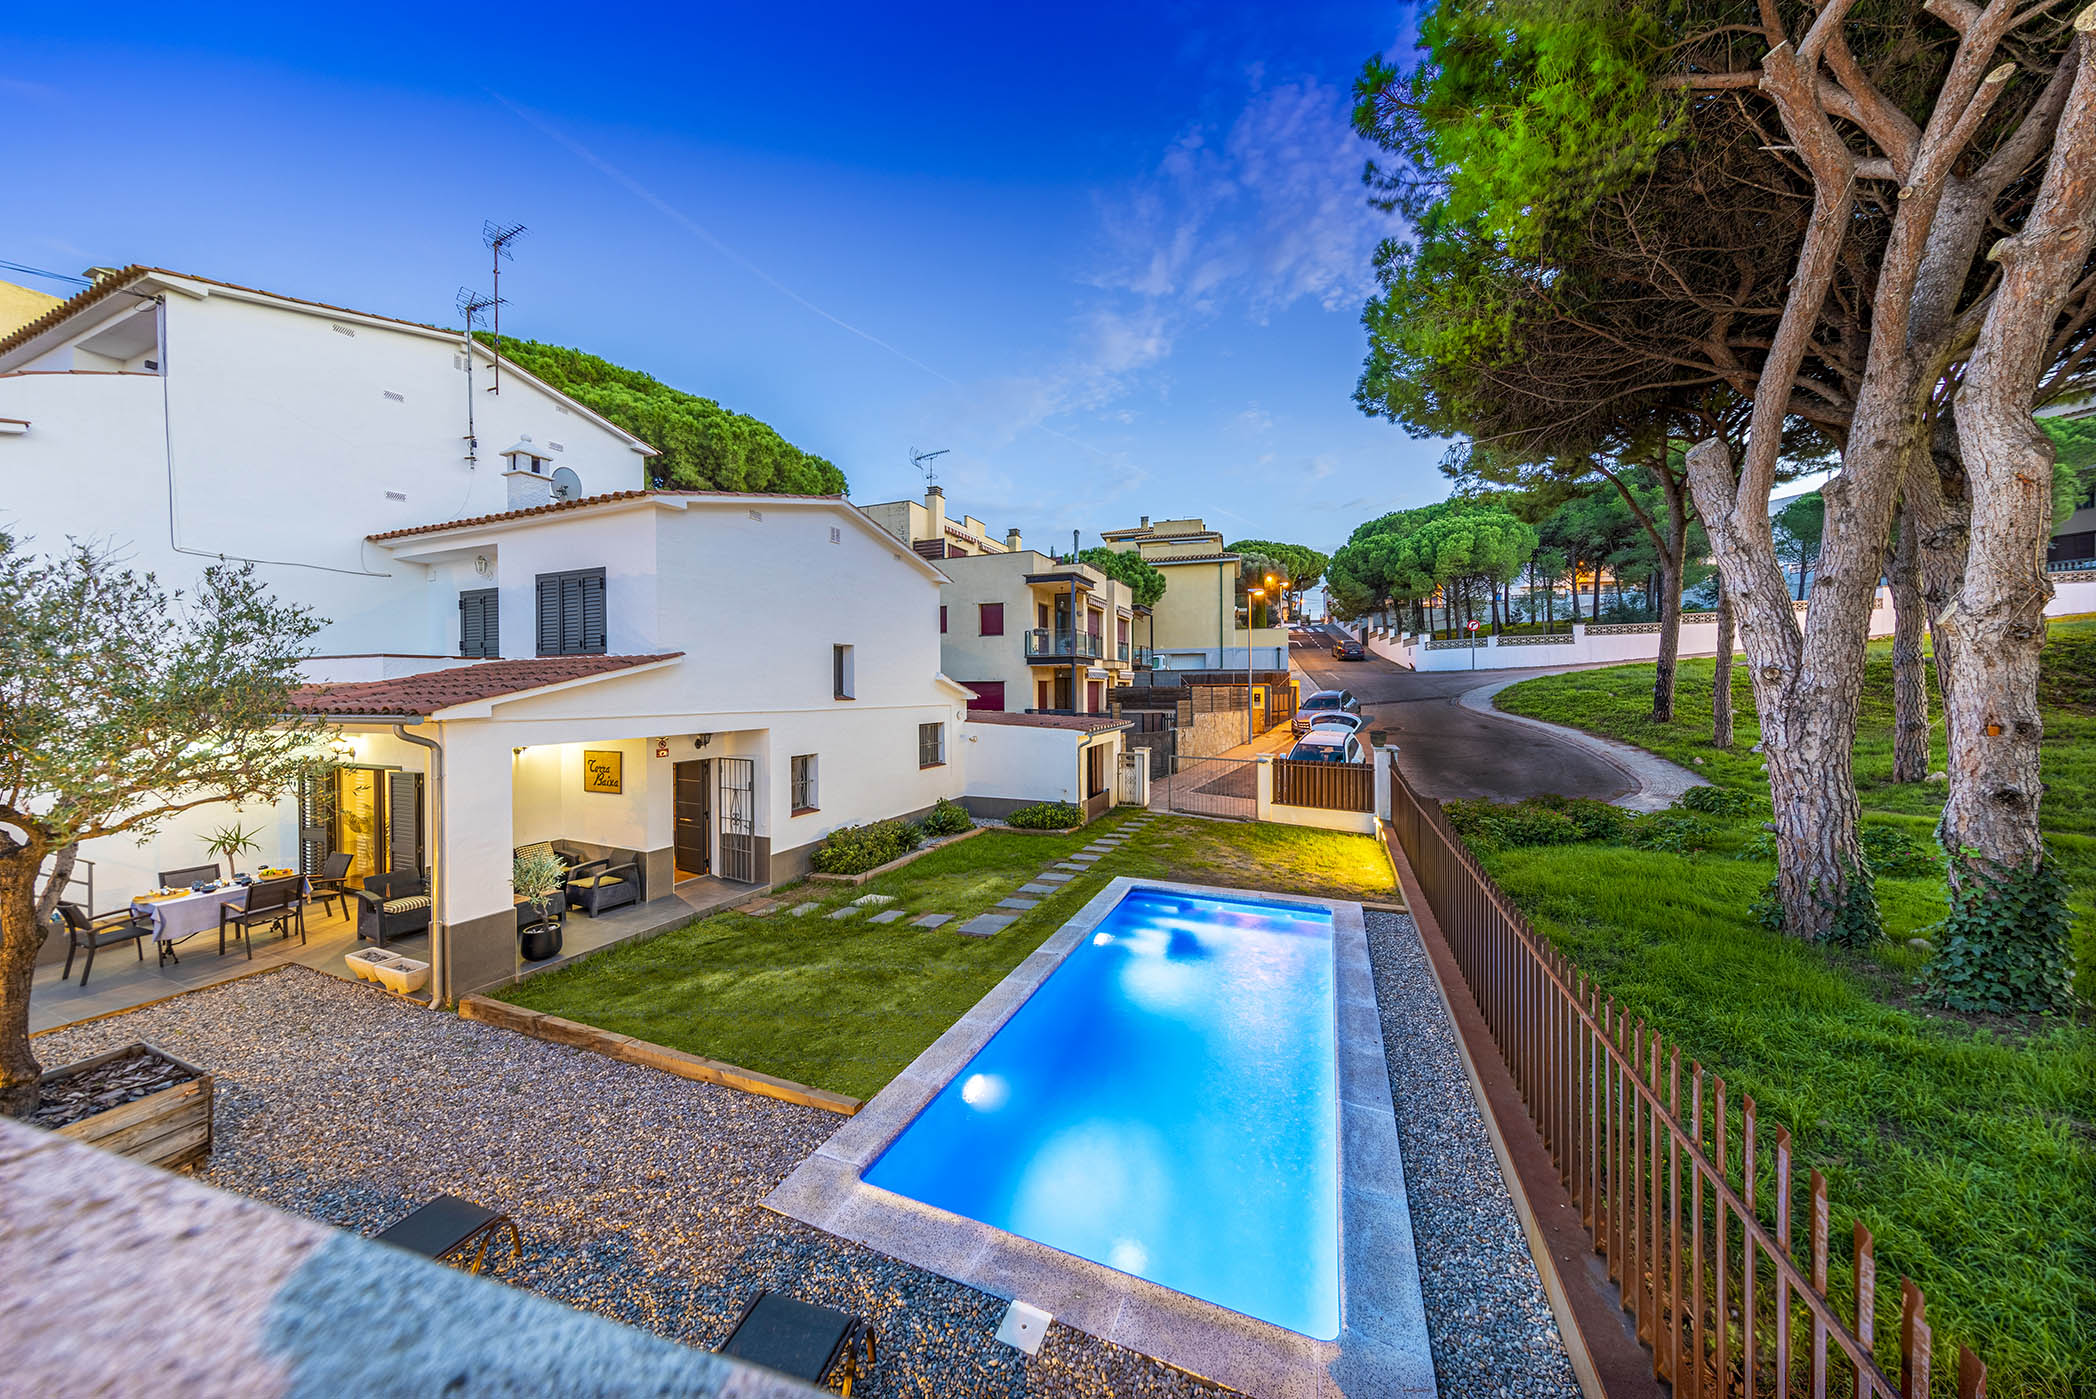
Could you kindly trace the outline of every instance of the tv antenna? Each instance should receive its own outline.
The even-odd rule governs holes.
[[[928,489],[936,481],[936,471],[928,464],[935,459],[948,453],[952,449],[939,449],[921,452],[912,447],[907,450],[912,466],[924,476]]]
[[[488,391],[499,394],[500,340],[499,309],[502,299],[499,294],[499,278],[501,261],[513,258],[511,244],[529,232],[524,224],[500,225],[491,220],[484,221],[482,235],[484,243],[491,251],[493,291],[489,304],[493,309],[492,326],[494,337],[493,383]]]
[[[473,330],[475,316],[499,306],[501,299],[491,296],[484,296],[468,287],[460,287],[454,303],[466,322],[464,360],[467,394],[468,418],[466,440],[468,448],[466,458],[469,463],[477,463],[477,442],[474,423],[475,402],[472,384],[472,370],[474,345]]]

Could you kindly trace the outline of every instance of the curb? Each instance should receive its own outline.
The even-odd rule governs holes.
[[[540,1040],[663,1071],[679,1077],[816,1108],[848,1117],[860,1111],[861,1100],[783,1079],[471,993],[459,1000],[459,1017],[515,1031]]]

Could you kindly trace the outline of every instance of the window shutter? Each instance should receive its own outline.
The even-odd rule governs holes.
[[[600,571],[581,578],[582,588],[581,607],[583,636],[581,650],[588,654],[603,654],[607,648],[607,624],[604,574]]]
[[[391,872],[420,872],[423,867],[422,815],[422,773],[392,772],[387,774],[387,837],[388,867]]]
[[[561,581],[556,575],[545,575],[537,579],[537,652],[542,656],[561,654]]]
[[[461,592],[459,599],[460,619],[459,652],[466,657],[495,658],[500,657],[499,632],[499,591],[494,589]]]
[[[984,603],[980,609],[980,634],[984,636],[1002,636],[1004,632],[1004,605],[1000,603]]]
[[[603,654],[607,648],[607,625],[604,570],[600,569],[541,575],[538,579],[538,650],[540,655]]]

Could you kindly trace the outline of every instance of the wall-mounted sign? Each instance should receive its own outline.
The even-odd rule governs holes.
[[[666,738],[657,738],[654,753],[655,758],[665,758],[669,756],[669,746]]]
[[[593,793],[618,794],[622,792],[622,753],[617,750],[583,750],[583,791]]]

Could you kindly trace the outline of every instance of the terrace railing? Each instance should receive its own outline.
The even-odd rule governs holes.
[[[1708,1075],[1599,990],[1537,934],[1471,855],[1434,800],[1418,796],[1392,771],[1392,828],[1531,1117],[1654,1362],[1655,1375],[1692,1399],[1835,1394],[1921,1399],[1930,1394],[1931,1337],[1921,1288],[1903,1277],[1898,1287],[1896,1332],[1882,1346],[1897,1355],[1897,1382],[1878,1365],[1880,1308],[1872,1235],[1859,1221],[1849,1243],[1851,1277],[1842,1302],[1829,1295],[1830,1209],[1825,1178],[1813,1169],[1804,1188],[1803,1241],[1797,1239],[1798,1184],[1789,1131],[1758,1118],[1753,1098],[1740,1094],[1735,1117],[1723,1078]],[[1960,1347],[1955,1392],[1962,1399],[1984,1396],[1985,1367],[1969,1348]]]

